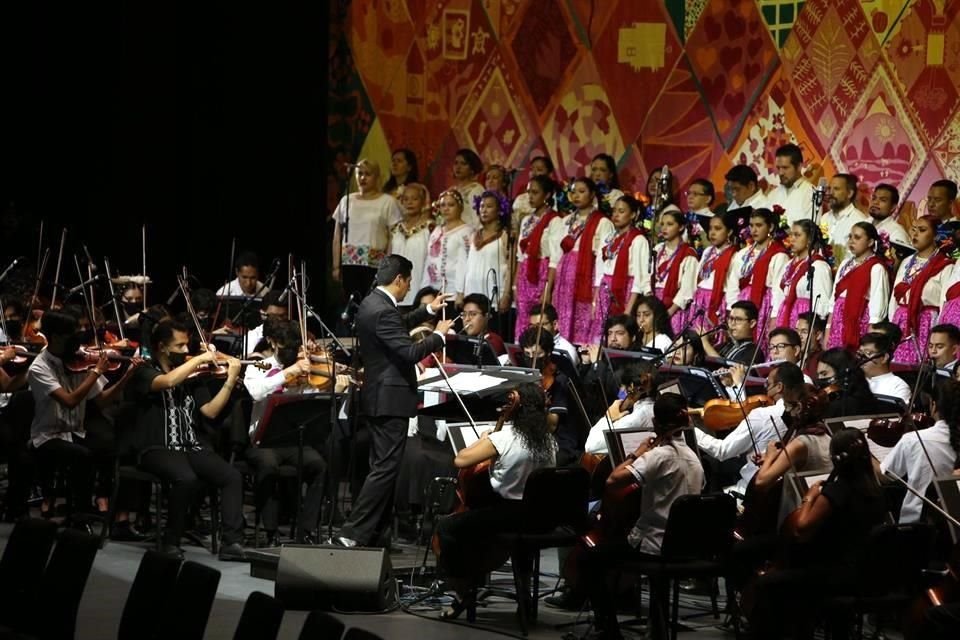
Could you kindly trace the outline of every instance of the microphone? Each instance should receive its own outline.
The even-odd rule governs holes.
[[[827,178],[821,178],[817,187],[814,189],[813,200],[815,208],[819,209],[821,207],[825,197],[827,189]]]
[[[14,259],[6,268],[0,275],[0,282],[2,282],[6,277],[15,267],[20,261],[25,260],[25,256],[21,256]]]
[[[88,266],[92,272],[98,272],[98,267],[91,255],[86,245],[82,243],[81,247],[86,257]]]
[[[358,305],[356,299],[356,293],[352,292],[349,297],[346,305],[343,312],[341,314],[341,320],[345,322],[349,322],[354,312],[358,309]]]
[[[70,296],[80,291],[87,286],[99,280],[103,279],[104,276],[98,274],[75,286],[68,291],[67,295]]]
[[[297,275],[294,275],[281,293],[278,300],[279,304],[284,304],[289,296],[291,290]],[[351,293],[351,298],[353,295]]]

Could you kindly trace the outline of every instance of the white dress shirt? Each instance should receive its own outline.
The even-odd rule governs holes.
[[[767,196],[771,209],[774,205],[778,205],[784,209],[787,221],[790,225],[801,219],[810,219],[812,212],[812,200],[815,189],[813,185],[803,178],[798,178],[792,186],[788,188],[781,184],[771,191]]]
[[[912,244],[907,232],[901,223],[897,220],[896,216],[890,216],[879,221],[870,216],[870,220],[878,230],[886,232],[890,241],[911,248]]]
[[[579,355],[575,346],[564,337],[557,333],[554,337],[554,353],[560,352],[567,356],[574,365],[579,365]]]
[[[770,208],[770,205],[765,195],[759,188],[753,195],[746,199],[743,203],[731,202],[726,211],[731,211],[745,207],[750,207],[753,209]]]
[[[771,406],[755,408],[725,438],[719,439],[698,429],[695,433],[698,445],[703,452],[720,461],[755,452],[754,441],[760,453],[764,452],[769,442],[780,440],[780,435],[786,432],[786,426],[782,419],[785,407],[781,398]],[[751,478],[759,468],[749,459],[740,470],[740,480],[729,489],[743,495]]]
[[[870,220],[869,216],[857,209],[852,203],[836,214],[831,210],[826,212],[821,219],[821,225],[826,227],[835,256],[840,259],[845,256],[849,234],[856,223]]]
[[[941,419],[928,429],[905,433],[885,458],[880,466],[882,473],[891,472],[907,482],[920,493],[924,494],[935,476],[951,474],[957,454],[950,445],[949,426]],[[911,492],[907,492],[902,503],[899,519],[900,523],[919,522],[924,502]]]
[[[653,413],[654,401],[647,399],[636,402],[630,413],[611,423],[613,430],[634,429],[653,430]],[[606,439],[604,435],[610,428],[606,416],[603,416],[594,424],[588,434],[584,448],[586,453],[599,454],[608,454],[608,449]]]
[[[261,282],[257,281],[255,290],[253,294],[246,294],[240,285],[239,277],[220,287],[215,294],[218,297],[237,297],[241,296],[248,297],[262,297],[271,290]]]
[[[882,395],[901,399],[908,406],[911,398],[911,388],[904,380],[892,373],[888,372],[877,376],[867,378],[868,384],[872,392],[876,395]]]

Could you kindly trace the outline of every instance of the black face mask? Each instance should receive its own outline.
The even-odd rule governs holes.
[[[7,339],[12,340],[16,340],[22,338],[23,322],[19,319],[10,319],[5,321],[6,329],[8,334]]]
[[[814,380],[815,386],[819,389],[823,389],[831,385],[836,383],[836,377],[829,377],[827,378],[818,378]]]
[[[70,356],[76,353],[80,348],[82,344],[83,344],[79,335],[74,335],[66,340],[64,344],[64,356]]]
[[[170,362],[173,367],[178,367],[186,363],[187,361],[188,354],[179,352],[172,352],[168,354],[168,356]]]
[[[135,302],[130,302],[124,301],[122,304],[124,311],[129,315],[134,315],[142,310],[142,305]]]
[[[278,347],[275,352],[276,357],[281,366],[285,368],[291,366],[298,361],[299,347]]]

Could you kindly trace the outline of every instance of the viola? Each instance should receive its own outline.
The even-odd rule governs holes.
[[[714,431],[725,431],[735,428],[749,412],[756,408],[769,406],[773,404],[772,399],[765,395],[760,394],[747,397],[742,403],[726,399],[714,399],[707,401],[703,408],[697,409],[690,409],[688,413],[702,416],[703,422],[706,427]]]

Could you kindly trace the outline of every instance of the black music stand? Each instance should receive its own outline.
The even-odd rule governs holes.
[[[252,437],[253,446],[268,446],[288,442],[295,433],[298,450],[296,469],[297,486],[294,518],[291,527],[291,536],[295,541],[300,538],[299,519],[302,507],[303,479],[303,453],[307,426],[324,417],[329,417],[334,411],[339,394],[323,393],[299,393],[288,392],[268,396],[264,401],[266,405],[262,416]]]
[[[499,358],[489,340],[471,336],[459,335],[448,335],[446,345],[447,358],[455,363],[465,365],[490,366],[500,366]]]

